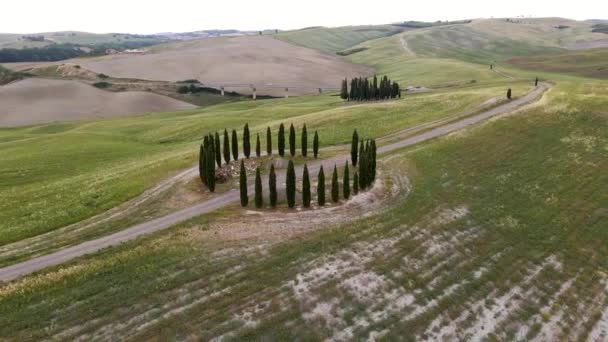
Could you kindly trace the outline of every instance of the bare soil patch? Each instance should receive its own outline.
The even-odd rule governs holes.
[[[160,95],[142,92],[130,92],[114,93],[101,90],[89,85],[75,81],[40,79],[28,79],[0,87],[0,127],[9,127],[61,121],[83,120],[115,117],[152,112],[174,111],[195,108],[193,105]]]

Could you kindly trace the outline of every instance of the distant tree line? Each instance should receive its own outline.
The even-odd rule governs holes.
[[[355,78],[350,81],[350,91],[347,78],[342,81],[340,95],[342,99],[357,101],[369,101],[401,98],[401,89],[399,83],[391,81],[385,74],[379,81],[376,75],[370,80],[367,78]]]
[[[341,198],[348,200],[352,194],[358,194],[361,189],[369,189],[376,179],[376,158],[377,148],[374,140],[359,141],[358,135],[355,129],[352,144],[357,147],[351,150],[357,158],[353,160],[353,166],[358,165],[355,169],[351,182],[348,160],[345,164],[342,173],[342,184],[340,188],[338,169],[337,165],[334,165],[330,185],[330,198],[333,203],[338,203]],[[294,208],[296,204],[296,194],[297,180],[294,163],[290,159],[285,176],[285,194],[288,208]],[[303,208],[309,208],[312,202],[311,181],[308,167],[306,163],[302,171],[301,196]],[[324,168],[321,164],[317,176],[316,203],[321,208],[326,204],[326,185]],[[249,200],[246,169],[243,159],[241,161],[239,183],[241,205],[244,207],[248,206]],[[269,203],[272,208],[277,207],[277,179],[274,165],[271,165],[268,181]],[[256,208],[264,207],[263,185],[259,166],[255,173],[254,199]]]

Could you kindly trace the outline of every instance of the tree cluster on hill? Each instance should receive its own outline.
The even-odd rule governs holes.
[[[379,80],[376,75],[370,80],[367,78],[355,78],[350,81],[350,91],[348,79],[344,79],[342,82],[340,95],[342,99],[357,101],[369,101],[401,98],[401,89],[399,83],[391,81],[386,75]]]

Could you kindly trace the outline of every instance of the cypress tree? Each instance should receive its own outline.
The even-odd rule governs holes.
[[[206,165],[206,171],[207,185],[210,192],[214,192],[215,188],[215,158],[214,160],[215,152],[215,144],[213,143],[207,148]]]
[[[278,151],[280,156],[283,157],[284,157],[285,149],[285,131],[283,123],[281,123],[279,128],[278,137]]]
[[[275,171],[274,164],[271,164],[270,172],[269,177],[269,190],[270,204],[272,208],[275,208],[277,203],[277,199],[276,180],[276,176]]]
[[[206,173],[207,162],[206,157],[207,159],[207,149],[204,144],[203,142],[200,146],[199,155],[199,175],[201,180],[204,185],[207,185],[207,171]]]
[[[339,201],[339,188],[338,177],[337,166],[334,166],[334,169],[332,177],[331,189],[331,193],[332,201],[335,203]]]
[[[343,175],[343,195],[344,199],[348,199],[350,196],[350,185],[349,168],[349,164],[346,160]]]
[[[307,137],[307,131],[306,124],[304,124],[302,129],[301,142],[301,152],[303,157],[307,157],[308,142]]]
[[[311,199],[311,193],[310,184],[309,173],[306,163],[304,166],[303,174],[302,191],[302,195],[303,205],[306,209],[310,207]]]
[[[261,145],[259,133],[257,134],[256,145],[256,156],[259,158],[261,155]]]
[[[270,127],[267,127],[266,136],[266,147],[267,155],[270,156],[272,155],[272,140]]]
[[[247,178],[246,171],[244,163],[244,160],[241,160],[240,169],[240,196],[241,206],[245,208],[248,204],[247,183]]]
[[[223,145],[223,155],[225,163],[229,163],[231,159],[230,158],[230,151],[229,138],[227,130],[225,128],[224,132]]]
[[[238,139],[237,135],[236,130],[232,130],[232,151],[233,159],[236,161],[238,161],[239,157],[238,148]]]
[[[255,189],[255,202],[256,208],[262,208],[263,206],[263,193],[261,176],[259,167],[256,168]]]
[[[295,170],[293,161],[289,160],[287,171],[286,180],[286,190],[287,200],[289,208],[295,208],[296,183]]]
[[[215,158],[218,168],[221,167],[222,161],[222,159],[220,147],[220,137],[218,132],[216,130],[215,135]]]
[[[313,141],[313,152],[315,160],[318,156],[319,148],[319,139],[317,131],[315,131]]]
[[[367,169],[366,165],[367,161],[365,150],[363,148],[360,152],[359,165],[358,167],[359,171],[359,187],[362,191],[366,188],[367,176]]]
[[[321,165],[318,175],[317,196],[318,201],[317,202],[320,207],[324,206],[326,202],[325,197],[325,180],[323,166]]]
[[[511,88],[508,88],[507,93],[507,98],[510,99],[511,99],[512,95],[512,91]]]
[[[358,160],[358,164],[360,164],[361,163],[362,155],[364,151],[364,144],[362,139],[359,144],[358,153],[359,155]]]
[[[538,86],[538,77],[536,77],[535,80],[535,86]]]
[[[345,100],[348,98],[348,92],[347,79],[343,79],[345,80],[342,80],[341,88],[340,97]]]
[[[247,123],[244,128],[243,135],[243,151],[246,158],[249,159],[251,150],[250,147],[250,134],[249,130],[248,123]]]
[[[295,144],[296,140],[295,128],[294,128],[293,124],[290,125],[289,138],[290,150],[290,154],[292,157],[295,156],[296,146]]]
[[[358,194],[359,190],[359,177],[357,171],[355,170],[353,177],[353,194],[356,195]]]
[[[359,139],[358,134],[356,129],[355,129],[352,136],[351,149],[351,157],[352,165],[355,166],[357,165],[358,155],[358,149]]]
[[[375,74],[373,78],[373,83],[372,87],[373,91],[373,98],[376,100],[378,100],[379,96],[378,83],[377,77]]]
[[[375,182],[376,176],[376,166],[377,166],[376,162],[377,150],[376,143],[374,139],[372,139],[371,142],[371,146],[370,150],[371,158],[372,180],[374,180]]]

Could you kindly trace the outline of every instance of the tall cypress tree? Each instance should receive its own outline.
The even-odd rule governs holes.
[[[261,155],[261,145],[259,133],[257,134],[256,143],[256,156],[259,158]]]
[[[287,171],[286,180],[286,190],[287,200],[289,208],[294,208],[295,206],[296,184],[296,180],[294,164],[292,160],[289,160]]]
[[[360,151],[359,164],[358,163],[359,175],[359,188],[363,191],[366,187],[367,179],[367,156],[365,151],[363,147]]]
[[[247,123],[244,128],[243,135],[243,151],[246,158],[249,159],[250,157],[251,148],[250,143],[250,133],[248,123]]]
[[[230,149],[229,138],[228,134],[227,129],[224,130],[223,147],[223,155],[225,163],[229,163],[231,159],[230,156]]]
[[[535,86],[538,86],[538,77],[536,77],[535,80]]]
[[[302,191],[302,195],[303,205],[306,209],[310,207],[311,199],[311,193],[310,184],[309,173],[306,163],[304,166],[303,174]]]
[[[341,88],[340,97],[343,99],[347,99],[348,97],[348,90],[347,81],[345,78],[343,81],[342,79]]]
[[[353,177],[353,194],[356,195],[358,194],[359,190],[359,179],[358,172],[355,170]]]
[[[359,139],[358,134],[356,129],[355,129],[352,136],[351,147],[351,157],[352,165],[355,166],[357,165],[358,155],[358,149]]]
[[[296,146],[296,135],[294,126],[291,123],[290,128],[289,135],[290,153],[292,157],[295,156]]]
[[[512,95],[512,91],[511,88],[508,88],[507,93],[507,98],[510,99],[511,99]]]
[[[343,195],[344,199],[348,199],[350,196],[350,185],[349,168],[349,164],[346,160],[343,175]]]
[[[337,168],[335,165],[332,177],[331,190],[332,201],[335,203],[339,201],[339,190],[338,175]]]
[[[267,155],[270,156],[272,155],[272,142],[271,131],[270,127],[267,127],[266,136],[266,147]]]
[[[277,203],[277,197],[276,180],[276,176],[275,171],[274,164],[271,164],[270,172],[269,177],[269,194],[270,204],[272,208],[275,208]]]
[[[245,208],[248,204],[248,199],[247,178],[246,171],[244,163],[244,160],[241,160],[240,169],[240,198],[241,206]]]
[[[215,190],[215,142],[206,149],[207,153],[206,160],[206,171],[207,185],[210,192],[214,192]],[[212,141],[214,140],[209,140]]]
[[[364,144],[363,140],[360,140],[358,151],[359,156],[358,159],[358,164],[360,164],[361,163],[362,155],[364,151]]]
[[[313,141],[313,152],[315,160],[318,156],[319,148],[319,139],[317,131],[315,131]]]
[[[285,151],[285,131],[283,123],[281,123],[279,128],[278,137],[278,151],[280,156],[283,157],[284,157]]]
[[[322,164],[321,166],[318,175],[317,196],[317,200],[318,204],[320,207],[324,206],[326,202],[325,195],[325,179],[324,172]]]
[[[199,156],[199,176],[203,184],[207,185],[206,163],[206,157],[207,153],[203,143],[200,145]]]
[[[217,165],[218,168],[221,167],[222,161],[222,159],[220,147],[220,137],[218,132],[216,130],[215,135],[215,158]]]
[[[373,80],[373,87],[372,85],[373,92],[373,98],[376,100],[380,99],[379,98],[378,81],[377,77],[378,76],[374,75]]]
[[[239,157],[238,146],[238,139],[237,135],[236,130],[233,130],[232,133],[232,151],[233,159],[236,161],[238,161]]]
[[[372,163],[371,162],[372,166],[371,168],[372,170],[372,180],[374,180],[375,182],[376,176],[376,160],[377,150],[376,143],[374,139],[372,139],[370,144],[371,146],[370,150]]]
[[[256,168],[255,189],[255,202],[256,208],[262,208],[263,206],[263,193],[261,176],[259,167]]]
[[[303,157],[307,157],[308,142],[307,137],[307,131],[306,124],[304,124],[302,129],[301,140],[301,152]]]

